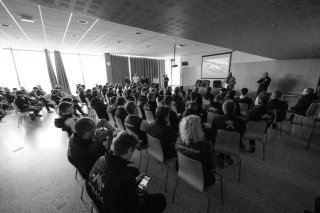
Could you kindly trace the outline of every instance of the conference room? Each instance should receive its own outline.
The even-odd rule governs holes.
[[[136,0],[0,0],[0,151],[0,213],[40,212],[94,212],[98,213],[113,212],[185,212],[320,213],[320,38],[320,5],[318,0],[268,0],[262,1],[210,0]]]

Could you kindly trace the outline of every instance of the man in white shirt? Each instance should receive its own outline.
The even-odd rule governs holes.
[[[152,82],[154,84],[159,84],[159,79],[157,75],[155,75]]]
[[[132,79],[133,83],[137,83],[140,82],[140,78],[136,72],[135,75]]]

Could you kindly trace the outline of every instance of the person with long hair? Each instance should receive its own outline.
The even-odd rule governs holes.
[[[187,156],[202,163],[204,181],[206,187],[215,183],[215,177],[214,175],[215,171],[214,152],[212,144],[206,140],[205,133],[201,125],[201,118],[196,115],[190,115],[183,118],[180,123],[179,128],[180,136],[177,141],[176,146],[176,150],[182,154]]]

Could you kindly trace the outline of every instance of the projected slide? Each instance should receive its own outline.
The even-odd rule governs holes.
[[[202,57],[202,61],[201,78],[205,79],[208,78],[226,78],[228,74],[230,68],[231,58],[231,54],[233,53],[226,53],[222,54],[204,56]]]

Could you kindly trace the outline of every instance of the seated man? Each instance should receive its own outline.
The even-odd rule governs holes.
[[[107,113],[107,105],[105,105],[103,100],[101,98],[101,94],[97,91],[93,91],[92,94],[91,105],[92,107],[96,112],[100,120],[101,119],[105,119],[109,121],[109,117]]]
[[[235,101],[238,103],[244,103],[248,104],[248,109],[246,110],[248,110],[252,107],[253,103],[252,99],[251,99],[247,97],[248,91],[248,89],[246,88],[242,88],[240,92],[242,94],[238,97],[235,97]]]
[[[174,90],[174,94],[172,96],[172,101],[174,105],[175,105],[177,109],[177,113],[180,114],[182,114],[184,112],[185,108],[185,104],[181,96],[182,96],[181,93],[179,86],[178,88],[177,86]]]
[[[69,141],[68,154],[68,158],[69,162],[77,168],[82,176],[86,179],[88,179],[89,174],[92,167],[96,161],[99,157],[103,156],[106,151],[106,149],[102,142],[104,141],[102,140],[99,141],[94,139],[96,136],[97,125],[93,119],[85,117],[86,118],[81,118],[75,122],[74,130],[75,129],[74,134],[70,137]],[[113,131],[110,127],[106,132],[103,137],[108,137],[108,142],[112,142],[112,135]]]
[[[134,101],[135,103],[136,100],[134,96],[133,97],[133,93],[131,89],[127,89],[124,93],[125,94],[125,98],[127,102],[132,101]]]
[[[149,111],[151,111],[152,112],[154,117],[155,117],[156,110],[157,108],[157,104],[155,100],[156,99],[155,94],[156,93],[149,92],[147,95],[148,102],[144,104],[143,109]]]
[[[236,110],[236,105],[233,100],[228,100],[223,103],[222,107],[223,109],[224,115],[219,115],[215,116],[212,122],[210,136],[211,141],[215,144],[216,139],[218,131],[219,130],[223,130],[232,132],[236,132],[240,133],[240,137],[243,137],[245,130],[246,124],[244,119],[240,117],[235,114]],[[220,166],[224,166],[224,159],[226,160],[229,165],[233,163],[233,161],[229,155],[226,156],[222,154],[218,154],[218,162]],[[245,147],[241,140],[239,142],[241,149],[245,149]]]
[[[117,102],[117,108],[115,112],[115,117],[120,119],[122,122],[122,124],[124,124],[125,118],[126,118],[128,114],[126,110],[125,109],[126,100],[122,97],[117,97],[116,104]]]
[[[26,112],[30,111],[34,112],[34,115],[39,117],[43,116],[38,113],[41,111],[41,108],[33,106],[31,106],[31,105],[27,98],[25,97],[23,92],[21,91],[17,91],[16,94],[16,100],[15,98],[14,102],[21,112]],[[36,119],[31,115],[30,115],[32,120]]]
[[[100,212],[105,213],[110,212],[114,213],[118,212],[125,213],[159,213],[165,210],[166,204],[166,198],[161,194],[150,194],[146,192],[146,188],[138,189],[138,185],[145,175],[143,174],[138,175],[135,168],[127,166],[132,162],[129,161],[132,157],[137,145],[139,142],[136,136],[124,131],[118,134],[112,145],[113,149],[113,152],[108,152],[97,160],[90,172],[87,188],[89,196],[94,200],[97,205]]]
[[[146,132],[145,132],[141,130],[142,118],[139,117],[138,113],[138,109],[136,104],[134,103],[136,102],[130,101],[132,102],[128,102],[125,106],[126,112],[127,110],[128,115],[125,120],[124,125],[127,130],[129,129],[137,135],[140,141],[142,141],[141,145],[139,145],[139,148],[146,147],[147,145],[147,139]]]
[[[116,113],[117,106],[116,102],[117,98],[118,97],[114,96],[110,99],[110,102],[107,108],[107,113],[111,113],[114,118],[115,115],[115,111]]]
[[[268,96],[266,92],[260,92],[256,98],[255,102],[255,106],[250,110],[247,113],[245,117],[246,122],[251,121],[249,120],[256,121],[266,121],[268,125],[267,124],[267,128],[269,127],[274,120],[274,116],[275,117],[273,112],[268,106]],[[250,152],[253,153],[255,152],[255,143],[254,139],[249,141],[250,145]]]
[[[224,101],[224,97],[221,95],[219,94],[215,96],[214,101],[210,103],[210,105],[207,110],[207,112],[211,112],[217,114],[223,115],[222,106],[222,105]]]
[[[33,87],[33,89],[28,95],[28,96],[33,98],[37,101],[39,101],[44,104],[44,105],[46,108],[48,112],[49,113],[51,113],[54,112],[49,109],[52,108],[54,109],[54,105],[48,102],[49,101],[44,98],[43,98],[42,94],[41,96],[38,96],[38,91],[40,90],[36,87]]]
[[[10,89],[6,87],[4,87],[4,94],[3,95],[7,100],[9,104],[12,104],[15,98],[14,94],[10,92]]]
[[[169,115],[170,110],[166,107],[158,107],[156,111],[156,118],[154,122],[152,123],[148,133],[151,136],[160,140],[163,153],[165,158],[171,158],[176,156],[175,145],[178,135],[175,129],[172,127],[168,125]]]
[[[313,88],[305,88],[302,93],[302,95],[295,106],[291,107],[288,112],[293,114],[290,114],[288,120],[292,122],[294,117],[294,113],[306,116],[306,112],[314,100]]]
[[[236,109],[235,113],[237,116],[241,116],[240,110],[240,106],[239,103],[235,101],[235,97],[236,93],[235,90],[228,90],[227,94],[225,98],[225,100],[233,100],[236,105]]]
[[[79,87],[78,88],[78,94],[80,99],[83,104],[87,104],[86,97],[84,91],[84,90],[81,86]]]
[[[62,97],[63,96],[60,96],[59,90],[55,89],[53,89],[52,92],[50,99],[54,101],[56,104],[57,105],[59,105],[60,101]]]
[[[199,104],[198,99],[198,94],[195,92],[191,92],[190,95],[190,100],[186,105],[186,109],[194,108],[192,109],[195,111],[195,115],[197,115],[201,117],[202,111],[202,106],[203,105]],[[197,105],[194,107],[190,107],[188,106],[192,103],[196,103],[192,105],[196,105],[195,104]],[[201,97],[202,99],[202,96]]]
[[[283,101],[280,100],[281,96],[282,98],[282,94],[280,91],[276,91],[271,94],[271,100],[269,101],[269,105],[270,109],[275,110],[277,110],[276,122],[280,122],[284,121],[286,117],[286,113],[288,109],[288,105],[287,102]],[[274,128],[276,128],[276,123],[273,123],[272,126]]]
[[[179,124],[179,120],[176,112],[175,112],[171,109],[172,101],[172,96],[165,96],[164,101],[164,106],[169,108],[169,118],[170,124],[178,133]]]

